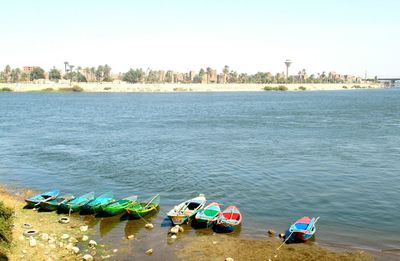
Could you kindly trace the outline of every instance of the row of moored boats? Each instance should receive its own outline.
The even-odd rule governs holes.
[[[29,208],[40,207],[40,209],[47,211],[53,211],[57,210],[60,213],[68,213],[79,212],[82,214],[100,214],[108,216],[113,216],[125,213],[134,219],[139,219],[145,216],[154,214],[159,210],[160,198],[158,194],[145,201],[138,201],[138,197],[135,195],[120,199],[115,199],[113,193],[106,193],[96,197],[94,191],[78,197],[67,195],[60,196],[60,190],[56,189],[48,192],[36,195],[25,200]],[[231,205],[222,210],[220,204],[214,201],[206,206],[206,197],[201,193],[199,196],[183,202],[173,207],[167,214],[174,225],[180,225],[192,220],[192,224],[198,226],[212,227],[222,232],[231,232],[241,225],[243,217],[237,206]],[[306,216],[296,221],[287,231],[285,237],[288,242],[303,242],[308,240],[315,234],[318,218],[311,218]]]

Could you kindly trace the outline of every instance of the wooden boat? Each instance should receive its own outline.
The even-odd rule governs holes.
[[[223,211],[222,212],[219,216],[216,223],[217,229],[222,232],[230,232],[234,231],[237,227],[241,225],[243,219],[242,215],[239,210],[236,206],[229,206]]]
[[[50,191],[36,195],[27,199],[25,199],[26,204],[27,202],[27,207],[32,208],[39,205],[41,202],[45,201],[49,201],[58,197],[60,190],[56,189],[51,191]]]
[[[94,199],[94,192],[89,192],[91,193],[88,193],[73,199],[73,200],[60,204],[59,209],[60,212],[68,212],[70,213],[80,211],[81,207],[86,204],[90,201]]]
[[[101,195],[90,201],[84,205],[83,205],[81,209],[81,213],[97,213],[101,211],[102,210],[101,207],[107,205],[116,201],[113,197],[113,193],[110,193],[110,192]]]
[[[315,234],[316,230],[316,226],[315,226],[319,218],[319,217],[315,218],[311,218],[307,216],[301,218],[291,225],[285,235],[285,240],[290,243],[299,242],[304,242],[308,240]]]
[[[40,202],[40,209],[42,210],[49,211],[53,211],[57,210],[60,205],[69,201],[75,198],[73,195],[63,195],[65,196],[58,197],[52,200],[48,201],[44,201]]]
[[[139,203],[127,208],[126,209],[127,214],[131,217],[135,219],[139,219],[151,213],[155,213],[159,205],[160,200],[160,196],[158,193],[157,195],[150,199],[144,202]]]
[[[196,223],[201,224],[205,224],[207,227],[214,224],[217,220],[221,212],[220,205],[216,202],[212,202],[204,208],[200,210],[199,210],[195,216]]]
[[[202,208],[205,206],[206,200],[205,196],[201,193],[199,196],[192,199],[186,201],[176,206],[167,213],[168,216],[171,220],[174,225],[178,225],[182,224],[186,222],[193,216]]]
[[[137,196],[135,195],[136,196],[132,196],[122,199],[121,199],[112,203],[101,207],[101,212],[104,214],[111,216],[117,215],[122,213],[125,212],[125,209],[129,208],[135,205],[136,204],[138,204],[137,200]]]

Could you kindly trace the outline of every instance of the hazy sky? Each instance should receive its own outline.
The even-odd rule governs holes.
[[[0,0],[0,68],[9,63],[13,67],[21,67],[25,65],[37,65],[47,69],[54,66],[62,69],[64,60],[83,67],[107,63],[116,71],[125,71],[132,67],[186,71],[210,66],[219,70],[226,64],[236,71],[252,73],[262,71],[280,72],[284,70],[284,61],[288,58],[293,60],[291,71],[296,73],[304,67],[308,72],[333,71],[363,75],[366,69],[369,75],[400,75],[400,0],[304,0],[300,1],[280,0],[271,1],[263,0],[179,0],[130,0],[56,0]]]

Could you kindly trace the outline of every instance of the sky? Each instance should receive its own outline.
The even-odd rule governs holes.
[[[224,65],[228,65],[231,69],[239,72],[254,73],[259,71],[280,72],[285,70],[284,60],[289,59],[293,61],[290,72],[294,74],[304,68],[309,74],[325,71],[364,76],[366,71],[368,76],[400,76],[400,1],[396,0],[282,0],[278,1],[260,0],[130,0],[34,0],[0,0],[0,69],[9,63],[12,67],[39,66],[47,70],[53,67],[63,69],[65,60],[76,66],[91,67],[101,64],[109,64],[115,72],[124,72],[131,68],[155,69],[181,71],[198,70],[202,68],[211,67],[221,71]]]

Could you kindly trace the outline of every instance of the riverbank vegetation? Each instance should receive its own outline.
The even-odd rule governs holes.
[[[53,66],[47,73],[40,66],[26,66],[22,68],[11,68],[8,64],[0,73],[0,83],[16,83],[39,82],[51,81],[52,82],[93,82],[100,83],[104,82],[123,81],[129,83],[146,83],[150,84],[171,83],[191,83],[214,84],[297,84],[309,83],[309,84],[332,83],[348,83],[355,84],[367,81],[377,83],[377,78],[367,80],[347,74],[341,74],[333,72],[308,73],[305,68],[291,75],[287,75],[283,72],[274,73],[268,72],[259,72],[250,74],[233,70],[226,64],[220,71],[211,67],[203,68],[197,71],[181,72],[170,70],[156,70],[149,68],[145,70],[141,68],[132,68],[123,73],[112,73],[112,68],[107,64],[94,67],[88,67],[74,66],[67,62],[64,62],[64,69],[59,69]]]
[[[4,205],[4,204],[1,200],[0,203],[0,260],[2,255],[5,255],[6,252],[9,251],[11,243],[12,243],[12,230],[11,232],[13,213],[12,209]]]

